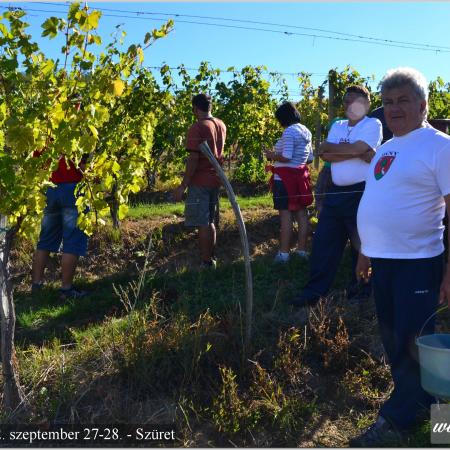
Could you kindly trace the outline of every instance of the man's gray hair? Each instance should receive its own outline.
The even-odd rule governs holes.
[[[387,90],[401,87],[405,85],[408,85],[412,87],[415,94],[422,100],[428,101],[428,84],[423,74],[414,68],[406,67],[400,67],[394,69],[388,70],[380,83],[380,89],[382,94]]]

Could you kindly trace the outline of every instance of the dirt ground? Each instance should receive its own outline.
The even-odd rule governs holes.
[[[110,230],[101,230],[90,238],[87,256],[80,259],[77,275],[88,280],[98,279],[115,273],[134,272],[143,266],[150,237],[152,239],[151,254],[152,267],[159,273],[177,272],[186,268],[198,268],[200,263],[197,236],[197,231],[184,227],[184,218],[176,215],[169,217],[146,218],[137,220],[127,219],[121,223],[121,238],[114,238]],[[255,257],[277,253],[279,222],[276,211],[262,208],[245,210],[242,212],[246,227],[251,256]],[[225,264],[230,263],[242,257],[242,249],[240,237],[232,210],[222,211],[217,232],[217,243],[215,255],[218,261]],[[17,242],[12,254],[12,273],[17,289],[27,289],[31,273],[32,256],[34,249],[33,244],[22,239]],[[47,280],[55,281],[59,280],[59,256],[52,254],[46,274]]]

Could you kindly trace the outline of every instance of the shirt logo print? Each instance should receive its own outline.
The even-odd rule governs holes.
[[[380,180],[389,170],[392,164],[395,159],[395,156],[382,156],[378,162],[376,164],[374,170],[374,175],[376,180]]]

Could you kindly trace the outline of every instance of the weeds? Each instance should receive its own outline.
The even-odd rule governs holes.
[[[302,366],[303,358],[303,353],[305,349],[305,344],[302,338],[302,333],[297,328],[293,327],[285,332],[281,331],[277,346],[278,350],[278,354],[275,359],[274,364],[275,369],[290,383],[294,386],[298,385],[301,381],[302,375],[304,375],[304,367]]]
[[[366,356],[359,361],[354,369],[348,370],[342,380],[341,385],[345,390],[361,402],[376,408],[387,398],[387,394],[391,387],[391,378],[388,366],[377,362],[369,356]]]
[[[151,251],[152,247],[152,237],[150,236],[145,254],[145,258],[143,266],[139,273],[138,281],[133,280],[128,282],[128,284],[125,288],[121,286],[115,286],[113,283],[113,288],[115,293],[124,307],[126,312],[129,313],[135,309],[136,305],[141,298],[143,288],[145,284],[147,275],[149,271],[149,264],[154,256]]]
[[[311,339],[312,351],[317,352],[322,358],[323,367],[327,370],[338,371],[344,369],[348,366],[348,354],[350,343],[348,331],[341,316],[337,314],[333,317],[328,306],[326,301],[321,301],[316,308],[311,310],[310,321]]]
[[[217,399],[213,399],[212,408],[213,411],[212,416],[214,423],[219,431],[227,433],[234,434],[244,429],[251,428],[253,422],[251,412],[245,403],[240,397],[238,390],[238,385],[236,381],[236,376],[231,368],[223,367],[219,367],[222,383]]]
[[[297,431],[304,425],[304,421],[314,410],[314,406],[303,399],[301,395],[297,396],[300,392],[293,389],[288,383],[284,383],[276,377],[276,374],[271,374],[257,363],[255,363],[254,380],[251,389],[254,399],[252,403],[252,408],[258,411],[257,415],[272,427],[285,434],[289,434]]]

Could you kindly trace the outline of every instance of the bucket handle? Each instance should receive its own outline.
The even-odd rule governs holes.
[[[423,330],[429,321],[435,316],[439,313],[443,311],[448,308],[448,305],[444,305],[436,310],[433,314],[430,315],[423,325],[418,336],[416,337],[420,337],[422,334]]]

